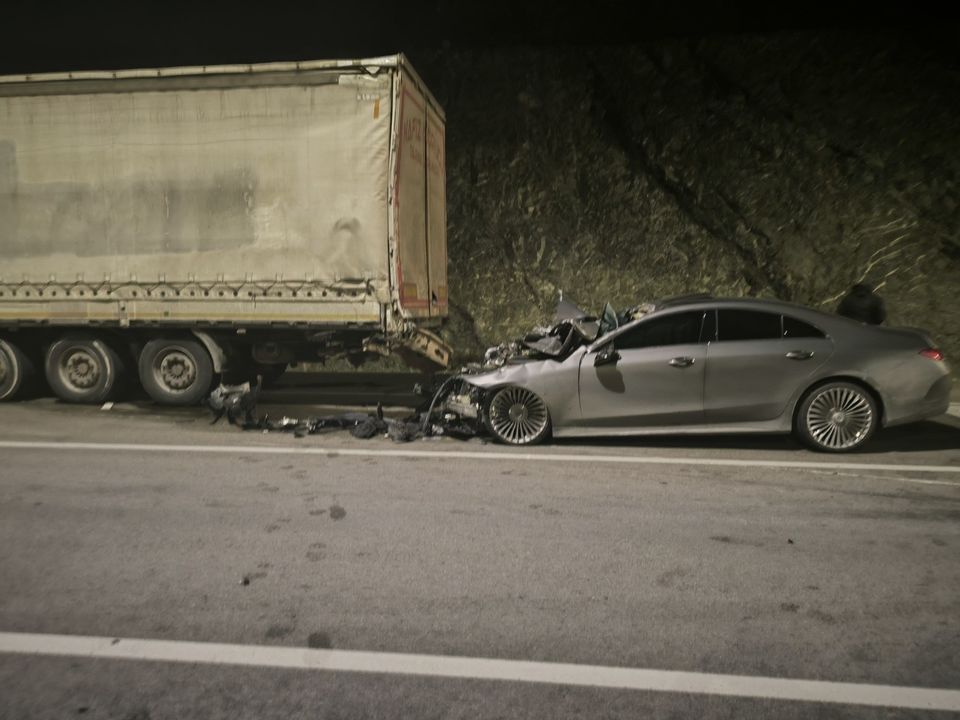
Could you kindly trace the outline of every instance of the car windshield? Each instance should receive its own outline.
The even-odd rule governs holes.
[[[619,322],[618,317],[611,304],[607,302],[603,309],[600,320],[600,336],[604,335],[619,327]]]

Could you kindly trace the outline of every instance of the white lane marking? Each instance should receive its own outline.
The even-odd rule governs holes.
[[[703,458],[574,454],[560,452],[552,453],[393,450],[304,447],[296,448],[247,445],[243,446],[111,443],[52,442],[38,441],[0,441],[0,449],[88,450],[105,451],[184,453],[268,454],[279,455],[300,454],[304,455],[343,456],[440,459],[504,460],[511,461],[607,463],[785,468],[824,470],[859,470],[905,472],[960,473],[960,466],[817,462],[778,460],[719,459]]]
[[[892,481],[924,485],[946,486],[953,487],[960,487],[960,483],[943,480],[930,480],[914,478],[895,477],[880,475],[873,475],[860,473],[836,471],[827,471],[811,470],[810,472],[817,475],[845,477],[863,479]]]
[[[950,403],[947,413],[948,414],[953,416],[960,417],[960,403]]]
[[[0,652],[31,655],[76,656],[90,658],[216,664],[348,672],[357,672],[491,680],[698,694],[932,710],[960,711],[960,690],[864,684],[602,666],[446,656],[352,651],[84,636],[16,633],[0,633]]]

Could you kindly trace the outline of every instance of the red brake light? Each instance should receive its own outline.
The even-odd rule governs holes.
[[[919,354],[925,357],[935,361],[942,361],[944,358],[944,354],[941,350],[932,348],[928,348],[921,350]]]

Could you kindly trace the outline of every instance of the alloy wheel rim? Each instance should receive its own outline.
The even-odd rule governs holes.
[[[490,406],[490,421],[493,428],[500,437],[513,444],[526,444],[537,438],[543,431],[548,421],[548,415],[545,403],[534,393],[523,388],[508,388],[497,393]]]
[[[869,401],[863,393],[849,387],[834,387],[819,393],[810,404],[806,416],[807,427],[814,440],[824,447],[837,450],[851,448],[861,443],[872,427],[874,420],[874,413]]]

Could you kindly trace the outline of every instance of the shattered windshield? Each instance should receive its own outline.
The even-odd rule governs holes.
[[[618,317],[611,304],[607,302],[604,307],[601,315],[599,327],[600,335],[604,335],[620,326],[619,323]]]

